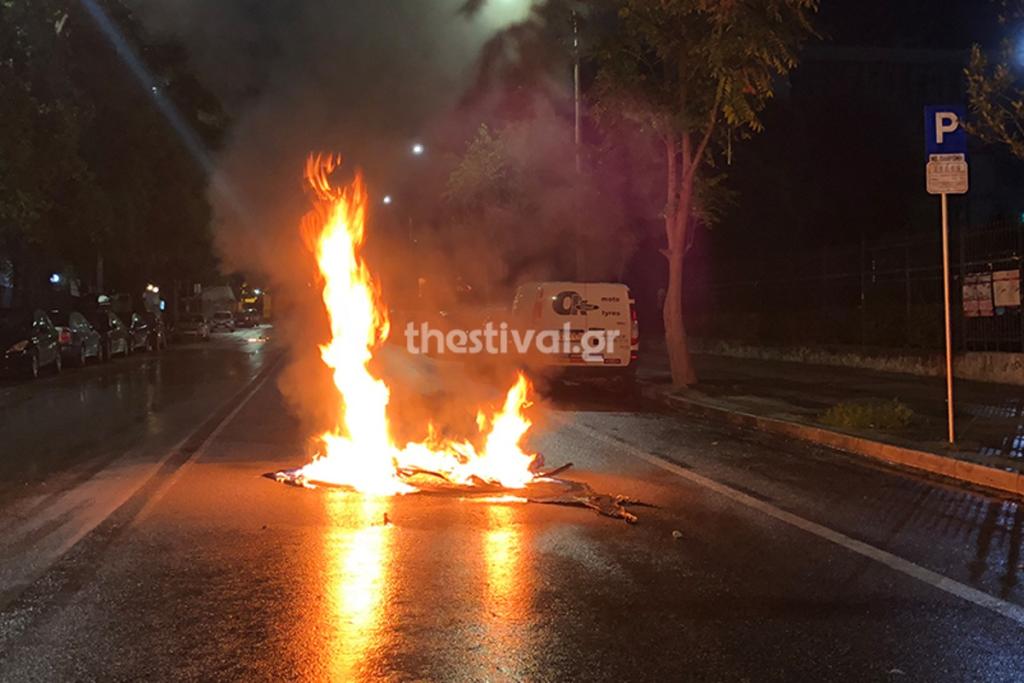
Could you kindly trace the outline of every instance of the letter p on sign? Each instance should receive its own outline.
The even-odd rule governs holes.
[[[926,154],[930,157],[934,155],[967,154],[967,136],[962,124],[966,114],[965,108],[961,105],[939,105],[925,107],[925,120]]]
[[[959,129],[959,116],[954,112],[936,112],[935,117],[936,143],[943,146],[947,134],[952,133]]]

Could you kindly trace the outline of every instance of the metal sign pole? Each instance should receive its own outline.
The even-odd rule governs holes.
[[[953,359],[951,315],[948,198],[948,194],[968,194],[970,184],[967,158],[968,148],[967,133],[962,123],[966,115],[966,108],[962,105],[934,105],[925,107],[926,173],[926,188],[929,194],[941,196],[945,333],[948,434],[949,445],[954,445],[955,439],[953,381]]]
[[[948,196],[945,192],[941,194],[944,290],[945,333],[947,401],[948,423],[948,440],[951,445],[955,443],[953,381],[953,365],[950,294],[949,247],[948,205]]]

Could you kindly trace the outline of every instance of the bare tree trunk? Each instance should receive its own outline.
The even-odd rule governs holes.
[[[666,140],[667,162],[667,181],[668,198],[665,216],[665,222],[668,247],[665,253],[669,267],[669,280],[663,310],[667,349],[673,386],[684,387],[695,384],[697,380],[688,348],[683,316],[683,269],[685,253],[685,241],[692,197],[693,175],[690,171],[689,140],[685,136],[679,142],[673,137]]]
[[[697,380],[688,347],[682,312],[682,287],[683,255],[681,250],[669,253],[669,280],[663,312],[667,347],[673,386],[684,387],[695,384]]]

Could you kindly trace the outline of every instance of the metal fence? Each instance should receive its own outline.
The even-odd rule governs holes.
[[[689,329],[698,336],[776,344],[814,344],[930,350],[943,349],[943,303],[941,237],[936,233],[847,248],[827,248],[799,253],[764,254],[735,266],[730,275],[708,283],[691,285],[689,296]],[[1019,295],[1024,249],[1024,226],[1015,222],[1004,222],[955,233],[951,245],[951,290],[955,345],[958,350],[1024,351],[1024,324]]]

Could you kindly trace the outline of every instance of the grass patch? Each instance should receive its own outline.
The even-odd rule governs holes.
[[[909,426],[914,416],[913,410],[905,404],[896,399],[889,401],[863,402],[845,402],[837,404],[821,415],[820,421],[827,425],[839,428],[852,429],[873,429],[892,430],[903,429]]]

